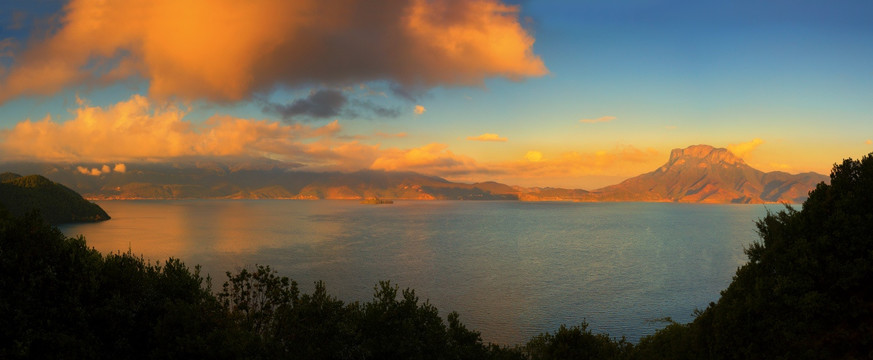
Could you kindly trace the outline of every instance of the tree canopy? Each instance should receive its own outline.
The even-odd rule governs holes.
[[[761,240],[747,247],[748,262],[739,268],[731,284],[723,291],[719,300],[700,312],[694,321],[687,325],[673,324],[641,342],[639,350],[653,356],[659,352],[665,358],[701,358],[724,359],[753,358],[873,358],[873,153],[858,160],[848,159],[833,167],[830,184],[821,183],[809,194],[800,211],[787,206],[784,210],[769,214],[756,223]]]

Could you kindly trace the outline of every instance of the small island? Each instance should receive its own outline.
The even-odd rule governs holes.
[[[110,216],[98,205],[84,199],[81,195],[65,186],[54,182],[40,175],[23,176],[9,172],[0,174],[0,209],[4,209],[11,214],[19,217],[36,209],[48,223],[55,224],[82,222],[95,222],[109,220]]]

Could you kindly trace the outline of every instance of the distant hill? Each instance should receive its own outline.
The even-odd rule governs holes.
[[[286,165],[261,160],[255,164],[237,163],[224,164],[212,162],[143,163],[129,166],[125,172],[110,172],[95,176],[80,173],[77,169],[80,164],[22,163],[10,163],[3,166],[18,171],[44,174],[76,190],[88,199],[314,199],[350,199],[359,200],[373,198],[390,199],[441,200],[518,200],[519,189],[502,184],[491,182],[470,184],[452,182],[442,178],[409,172],[390,172],[378,170],[365,170],[347,173],[339,172],[313,172],[299,171]],[[102,164],[81,164],[82,166],[99,168]]]
[[[11,215],[20,216],[33,209],[38,209],[43,217],[49,222],[55,224],[75,222],[91,222],[107,220],[111,217],[97,205],[86,200],[76,192],[60,184],[54,182],[40,175],[21,176],[13,173],[1,173],[0,178],[0,207],[5,208]]]
[[[268,159],[244,160],[225,164],[212,161],[192,161],[172,163],[147,163],[132,165],[124,172],[109,172],[94,176],[76,171],[79,165],[34,163],[6,164],[17,171],[45,174],[92,199],[349,199],[474,200],[571,201],[638,201],[728,203],[759,203],[780,202],[801,203],[818,182],[829,180],[826,176],[813,173],[793,175],[782,172],[766,173],[752,168],[728,151],[705,145],[697,145],[682,149],[674,149],[665,165],[652,172],[629,179],[619,184],[596,190],[511,186],[494,182],[458,183],[438,177],[409,172],[393,172],[366,170],[348,173],[336,172],[308,172],[296,170],[295,166]],[[83,167],[100,168],[101,164],[82,164]]]
[[[586,201],[636,201],[706,203],[769,203],[778,202],[801,203],[808,197],[808,192],[821,182],[830,180],[827,176],[815,173],[806,173],[794,175],[782,172],[763,172],[753,168],[725,148],[717,148],[707,145],[696,145],[681,149],[673,149],[667,163],[654,171],[629,179],[617,184],[593,191],[587,196]]]

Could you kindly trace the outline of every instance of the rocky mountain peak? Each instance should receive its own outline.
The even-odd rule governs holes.
[[[628,179],[619,184],[592,191],[589,196],[593,201],[660,201],[706,203],[761,203],[784,202],[800,203],[805,200],[809,190],[815,188],[816,184],[822,181],[827,181],[827,177],[819,174],[795,175],[779,172],[766,173],[751,167],[727,149],[703,145],[696,145],[681,149],[672,150],[668,162],[655,171]]]
[[[672,163],[689,158],[713,164],[723,163],[732,164],[744,164],[743,160],[737,157],[727,149],[723,148],[717,148],[707,145],[695,145],[682,149],[672,149],[668,163]]]

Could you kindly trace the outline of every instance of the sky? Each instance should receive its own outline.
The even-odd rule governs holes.
[[[833,163],[873,153],[873,11],[870,1],[661,1],[333,0],[189,0],[67,0],[0,1],[0,161],[65,162],[81,169],[134,169],[138,164],[206,159],[227,162],[266,158],[306,171],[355,171],[365,169],[418,172],[464,182],[495,181],[515,185],[596,189],[655,169],[667,161],[671,149],[703,144],[727,148],[761,171],[829,173]]]

